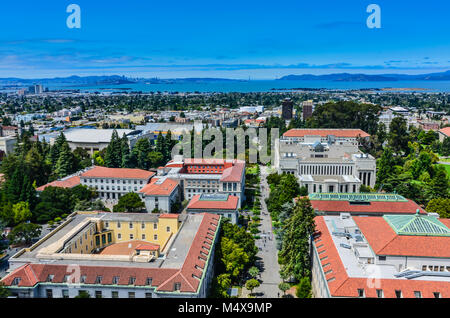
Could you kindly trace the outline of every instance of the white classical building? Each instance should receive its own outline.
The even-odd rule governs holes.
[[[361,152],[358,148],[358,138],[369,138],[368,134],[359,129],[291,129],[284,134],[280,140],[275,160],[275,164],[279,173],[289,173],[297,176],[301,186],[305,186],[309,193],[326,192],[359,192],[361,184],[374,187],[376,179],[376,159],[372,156]]]

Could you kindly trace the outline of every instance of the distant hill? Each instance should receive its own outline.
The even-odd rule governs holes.
[[[308,81],[316,80],[319,81],[323,80],[340,82],[365,82],[388,81],[412,81],[416,80],[431,81],[446,81],[450,80],[450,71],[445,72],[416,75],[396,74],[384,74],[376,75],[360,74],[340,73],[321,75],[303,74],[305,75],[290,75],[282,77],[278,80],[285,80]]]
[[[82,77],[78,76],[47,78],[26,79],[16,78],[0,78],[0,85],[30,85],[37,84],[61,86],[67,85],[68,86],[85,86],[108,85],[130,84],[135,83],[166,84],[193,82],[201,83],[207,82],[242,81],[238,80],[221,78],[177,78],[173,79],[145,78],[134,79],[123,76],[115,75],[109,76],[88,76]]]

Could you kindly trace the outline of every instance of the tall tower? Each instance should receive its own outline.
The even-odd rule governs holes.
[[[284,120],[288,120],[292,119],[293,115],[293,102],[290,98],[286,98],[282,103],[282,117]]]

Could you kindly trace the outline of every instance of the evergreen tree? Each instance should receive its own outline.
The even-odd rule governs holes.
[[[124,135],[121,140],[121,150],[122,160],[121,167],[124,168],[133,168],[132,163],[131,155],[129,146],[128,142],[128,138]]]
[[[59,157],[56,163],[55,170],[56,175],[60,178],[67,176],[76,171],[76,167],[74,159],[74,156],[71,151],[67,142],[65,142],[62,146],[60,152]]]
[[[114,130],[112,134],[111,140],[106,150],[105,161],[106,166],[112,168],[120,168],[122,165],[122,142],[119,138],[118,134],[116,130]]]
[[[315,226],[314,219],[315,216],[314,211],[308,198],[300,198],[297,203],[294,209],[293,215],[289,218],[284,226],[283,247],[280,252],[280,256],[283,260],[281,271],[285,278],[292,276],[299,281],[302,277],[310,275],[311,263],[309,245],[309,241],[310,237],[314,231]]]

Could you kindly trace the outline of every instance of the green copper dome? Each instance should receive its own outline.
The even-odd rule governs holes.
[[[437,217],[431,216],[419,215],[419,212],[414,215],[384,215],[383,217],[398,235],[405,235],[428,236],[450,236],[450,229],[436,218]]]

